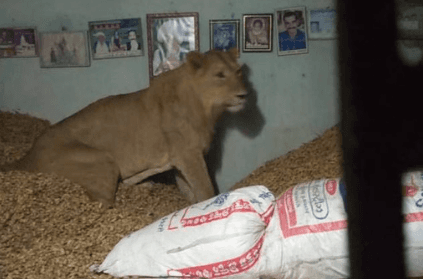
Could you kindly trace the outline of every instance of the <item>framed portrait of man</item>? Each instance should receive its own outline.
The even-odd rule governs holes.
[[[272,52],[273,25],[273,14],[243,14],[243,52]]]
[[[130,18],[128,19],[121,19],[89,22],[89,31],[90,47],[93,59],[117,58],[122,57],[141,56],[144,54],[143,49],[141,22],[141,18]]]
[[[22,27],[20,28],[0,28],[0,58],[15,58],[34,57],[38,57],[38,39],[36,29],[35,27]]]
[[[295,7],[287,9],[280,9],[276,11],[276,16],[278,48],[278,55],[303,54],[308,53],[308,34],[306,26],[307,24],[307,18],[306,11],[305,7]]]
[[[214,49],[226,51],[232,48],[236,48],[240,51],[239,40],[240,40],[239,31],[240,20],[235,19],[233,20],[209,20],[210,44],[210,50]]]
[[[148,49],[149,67],[150,79],[155,77],[164,72],[177,68],[185,62],[186,54],[191,51],[199,50],[199,46],[198,13],[194,12],[190,13],[173,13],[147,14],[147,29]]]

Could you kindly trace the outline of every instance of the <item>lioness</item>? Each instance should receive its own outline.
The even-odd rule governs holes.
[[[93,103],[71,116],[52,126],[47,132],[37,139],[33,146],[23,159],[2,168],[4,170],[16,169],[34,172],[55,173],[83,186],[91,199],[98,201],[109,207],[113,205],[118,183],[120,179],[127,183],[138,182],[155,174],[177,168],[177,186],[192,203],[208,199],[215,194],[204,158],[212,140],[215,124],[221,114],[226,110],[236,112],[244,107],[247,92],[243,82],[241,67],[237,62],[238,53],[235,48],[227,52],[211,51],[206,54],[191,52],[187,54],[187,61],[177,69],[164,73],[153,80],[149,88],[132,93],[106,97]]]

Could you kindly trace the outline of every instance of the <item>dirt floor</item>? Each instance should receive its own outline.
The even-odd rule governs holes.
[[[114,278],[106,274],[96,275],[89,271],[89,266],[96,263],[101,263],[117,242],[124,236],[143,227],[164,216],[189,205],[177,190],[176,186],[167,183],[160,177],[138,185],[118,187],[115,209],[103,209],[99,203],[89,201],[82,188],[66,179],[49,174],[12,171],[0,174],[0,279],[13,278],[56,278]],[[340,177],[342,172],[341,139],[339,129],[335,126],[324,133],[314,140],[287,154],[269,162],[254,171],[244,179],[232,187],[236,188],[259,184],[267,186],[276,196],[280,196],[286,189],[299,183],[316,179]],[[21,158],[31,146],[35,138],[50,126],[49,122],[21,114],[0,112],[0,165]]]

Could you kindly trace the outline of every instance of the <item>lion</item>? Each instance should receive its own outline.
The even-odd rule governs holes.
[[[113,206],[118,185],[121,181],[126,184],[134,184],[156,174],[176,168],[176,183],[179,189],[192,204],[211,198],[215,193],[204,157],[212,142],[215,124],[224,111],[237,112],[245,107],[247,92],[243,79],[241,65],[237,63],[238,49],[232,49],[226,52],[212,50],[205,54],[194,51],[187,54],[185,63],[176,69],[164,73],[152,80],[150,87],[136,92],[106,97],[92,103],[78,112],[53,125],[35,141],[34,145],[22,159],[8,165],[2,166],[2,170],[20,170],[32,172],[54,173],[82,186],[91,200],[100,202],[109,208]]]

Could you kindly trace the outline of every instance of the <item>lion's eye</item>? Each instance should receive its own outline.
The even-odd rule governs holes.
[[[225,76],[223,72],[219,72],[215,75],[220,78],[224,78]]]

